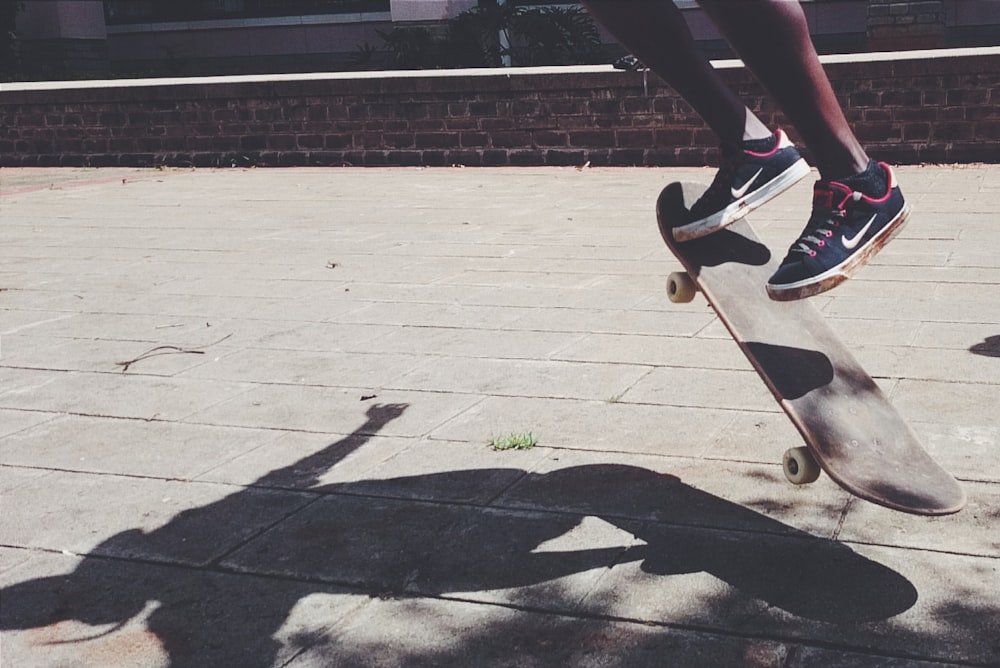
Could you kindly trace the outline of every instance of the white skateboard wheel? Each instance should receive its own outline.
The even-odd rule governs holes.
[[[687,303],[692,301],[697,291],[697,287],[687,272],[673,272],[668,276],[667,283],[667,291],[669,300],[674,303]]]
[[[814,458],[806,447],[796,447],[785,451],[783,458],[783,468],[786,478],[793,484],[800,485],[814,482],[819,476],[821,470]]]

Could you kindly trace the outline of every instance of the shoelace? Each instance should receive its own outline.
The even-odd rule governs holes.
[[[825,247],[841,224],[841,219],[846,218],[847,212],[843,205],[847,200],[834,208],[824,208],[814,207],[812,214],[802,235],[791,248],[790,252],[806,253],[811,257],[816,257],[819,249]],[[861,200],[862,194],[855,191],[848,200],[855,202]]]

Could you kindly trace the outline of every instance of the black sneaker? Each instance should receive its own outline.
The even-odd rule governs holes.
[[[858,177],[875,184],[870,192],[879,196],[869,196],[852,188],[851,178],[844,181],[818,181],[815,186],[812,214],[801,236],[792,246],[776,272],[768,281],[767,290],[772,299],[783,301],[803,298],[829,290],[844,281],[865,264],[900,231],[907,220],[909,211],[891,169],[886,163],[873,163]]]
[[[705,236],[726,227],[789,188],[808,174],[810,169],[782,130],[778,129],[770,139],[746,141],[739,150],[722,149],[722,164],[711,185],[691,208],[692,222],[672,229],[676,241],[685,241]]]

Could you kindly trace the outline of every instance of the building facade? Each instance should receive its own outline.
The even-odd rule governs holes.
[[[168,76],[337,71],[378,67],[385,34],[396,28],[414,27],[437,31],[460,13],[497,0],[171,0],[23,0],[16,21],[16,65],[3,78],[24,80],[41,79]],[[925,48],[1000,45],[1000,0],[803,0],[815,43],[822,54]],[[732,54],[693,0],[678,0],[696,37],[712,57],[725,57]],[[531,0],[506,0],[515,4],[578,7],[578,3]],[[608,35],[603,35],[609,60],[621,52]]]

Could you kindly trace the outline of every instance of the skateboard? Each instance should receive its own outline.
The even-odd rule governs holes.
[[[779,264],[757,237],[746,218],[708,236],[684,242],[675,241],[671,229],[690,221],[689,207],[705,188],[699,184],[674,182],[661,191],[657,204],[657,218],[662,238],[687,271],[671,274],[666,284],[671,302],[689,302],[700,291],[805,440],[805,446],[790,448],[783,457],[783,469],[788,480],[799,485],[815,481],[821,470],[849,493],[895,510],[922,515],[943,515],[957,512],[965,505],[965,493],[954,478],[928,455],[911,429],[809,300],[780,302],[770,299],[764,286]]]

